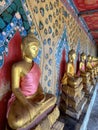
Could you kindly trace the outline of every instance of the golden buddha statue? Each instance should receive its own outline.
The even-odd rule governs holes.
[[[86,71],[86,57],[85,53],[81,53],[80,57],[80,61],[79,66],[80,76],[82,77],[83,85],[83,89],[87,96],[90,92],[91,92],[92,88],[90,80],[90,73]]]
[[[92,64],[91,64],[94,71],[94,75],[96,82],[97,80],[97,71],[96,60],[94,56],[92,56]]]
[[[95,58],[96,69],[97,77],[97,82],[98,80],[98,58]]]
[[[87,58],[87,65],[86,66],[88,70],[91,69],[92,69],[91,60],[92,59],[91,55],[88,55]]]
[[[77,86],[82,80],[83,79],[79,78],[78,77],[76,74],[75,66],[74,62],[76,57],[76,54],[74,50],[70,50],[69,54],[68,55],[69,60],[67,64],[67,70],[64,75],[62,81],[62,86],[64,84],[68,84],[74,87],[75,86]]]
[[[82,112],[82,108],[85,106],[82,107],[82,104],[83,106],[86,102],[86,100],[84,98],[84,92],[81,90],[83,89],[82,78],[77,76],[76,73],[76,69],[74,61],[75,61],[76,55],[75,51],[73,49],[69,51],[68,56],[69,60],[67,64],[67,70],[64,75],[62,81],[62,88],[61,103],[61,110],[62,108],[65,112],[67,114],[75,118],[79,119],[80,113]]]
[[[79,68],[80,72],[85,73],[86,73],[86,67],[85,63],[86,57],[85,53],[81,53],[80,58]]]
[[[12,95],[8,103],[7,120],[10,128],[15,130],[19,128],[19,130],[21,130],[21,128],[29,128],[29,125],[33,122],[41,115],[45,112],[47,116],[53,110],[57,112],[51,116],[48,117],[48,121],[50,117],[51,126],[54,122],[55,122],[59,115],[59,112],[55,105],[56,103],[56,98],[54,95],[50,94],[45,94],[39,82],[41,73],[40,69],[38,66],[32,59],[36,57],[38,53],[39,47],[40,45],[38,40],[34,37],[32,32],[28,34],[28,36],[23,39],[23,42],[21,48],[22,48],[23,60],[19,62],[14,64],[12,67]],[[54,110],[55,109],[57,110]]]
[[[89,72],[90,72],[91,80],[92,85],[95,85],[95,80],[94,77],[95,79],[94,74],[94,69],[92,65],[92,59],[91,55],[88,55],[87,58],[86,70]]]

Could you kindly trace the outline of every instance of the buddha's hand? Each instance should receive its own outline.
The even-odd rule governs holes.
[[[65,73],[61,81],[62,85],[67,84],[67,74]]]
[[[46,97],[47,96],[43,93],[42,93],[40,94],[39,94],[36,100],[36,104],[41,104],[45,101]]]

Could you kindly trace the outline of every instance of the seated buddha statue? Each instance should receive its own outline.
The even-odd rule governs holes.
[[[83,53],[81,53],[80,58],[79,69],[80,73],[86,75],[86,63],[85,65],[86,55]]]
[[[87,58],[86,69],[89,73],[90,72],[91,79],[93,86],[95,84],[94,77],[94,69],[92,65],[92,59],[91,55],[88,55]]]
[[[95,74],[95,78],[97,82],[98,80],[98,59],[96,57],[92,57],[92,61],[93,61],[92,65],[95,71],[94,70]]]
[[[73,49],[69,51],[68,56],[69,62],[68,60],[67,66],[67,70],[64,75],[62,81],[62,86],[64,84],[68,84],[72,86],[76,86],[80,84],[79,83],[83,80],[77,76],[76,73],[74,61],[75,61],[76,55],[75,51]]]
[[[69,51],[68,56],[68,60],[69,58],[67,65],[67,70],[64,75],[62,79],[62,91],[71,97],[75,97],[73,98],[77,97],[81,97],[81,91],[83,88],[82,82],[82,78],[78,77],[76,74],[75,67],[76,69],[75,65],[74,60],[75,62],[76,55],[75,51],[73,49]]]
[[[97,78],[98,76],[98,58],[95,58],[96,69],[97,73]]]
[[[79,118],[79,116],[74,117],[76,116],[74,116],[75,114],[78,115],[78,114],[81,115],[78,113],[82,113],[79,111],[82,111],[82,104],[85,104],[83,103],[87,101],[84,98],[84,94],[83,90],[82,92],[83,88],[82,78],[76,75],[76,69],[74,61],[75,61],[76,55],[75,51],[73,49],[69,51],[68,56],[67,70],[64,75],[62,81],[62,89],[61,100],[61,104],[60,106],[62,110],[64,110],[65,113],[75,118]],[[71,114],[72,113],[74,114]]]
[[[81,76],[83,80],[82,79],[83,83],[83,89],[87,95],[88,94],[89,94],[92,89],[90,79],[90,73],[86,71],[86,64],[85,60],[86,62],[86,57],[85,53],[81,53],[80,57],[80,61],[79,66],[80,76]]]
[[[98,76],[98,58],[96,58],[96,62],[97,72],[97,78]]]
[[[92,70],[92,59],[91,55],[88,55],[87,58],[87,65],[86,63],[87,70],[90,70],[88,71]]]
[[[92,56],[92,63],[91,64],[94,71],[94,76],[97,80],[97,70],[96,61],[94,56]]]
[[[56,98],[54,95],[45,93],[44,92],[41,86],[39,80],[40,82],[41,72],[39,66],[31,59],[33,59],[37,56],[40,44],[38,40],[34,37],[32,32],[28,34],[28,36],[24,38],[21,46],[22,50],[23,57],[22,61],[13,64],[12,69],[12,80],[11,78],[12,82],[12,94],[10,99],[8,103],[7,118],[8,123],[9,127],[15,130],[19,128],[19,129],[20,130],[20,128],[24,128],[37,117],[42,113],[43,113],[49,109],[54,107],[56,103]],[[55,116],[56,118],[56,115]]]

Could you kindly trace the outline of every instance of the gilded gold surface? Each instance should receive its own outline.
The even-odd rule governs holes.
[[[86,64],[87,70],[93,69],[92,68],[92,64],[91,66],[92,60],[92,58],[89,54],[87,57],[87,66]]]
[[[62,80],[62,85],[63,83],[62,88],[62,99],[64,102],[66,107],[69,108],[71,107],[72,109],[76,110],[78,106],[80,101],[83,99],[84,95],[82,91],[83,87],[82,80],[82,78],[78,77],[75,72],[75,68],[76,68],[74,63],[76,56],[75,52],[76,51],[73,50],[69,51],[69,55],[68,56],[69,60],[67,64],[67,71],[66,71],[64,76]]]
[[[12,91],[14,94],[16,98],[12,105],[11,106],[8,115],[8,123],[11,128],[14,129],[26,127],[26,125],[27,125],[34,120],[34,118],[40,114],[41,113],[45,112],[45,110],[46,110],[52,106],[56,103],[56,97],[51,94],[44,94],[44,93],[40,84],[39,82],[39,86],[38,89],[36,93],[30,96],[25,97],[21,91],[20,88],[20,78],[23,77],[28,74],[28,73],[31,69],[32,65],[32,59],[36,57],[38,53],[39,47],[39,41],[34,37],[33,36],[32,31],[25,39],[24,37],[23,43],[21,47],[22,48],[23,60],[19,62],[14,64],[12,68]],[[33,63],[34,65],[34,62]]]
[[[86,57],[85,53],[81,53],[80,57],[80,61],[79,66],[80,76],[82,77],[83,85],[83,89],[86,94],[89,94],[90,93],[91,81],[90,82],[91,79],[90,74],[91,73],[87,72],[86,65]]]
[[[80,72],[84,73],[85,75],[86,73],[85,69],[86,71],[85,66],[86,55],[83,53],[80,55],[80,59],[79,68]]]
[[[50,130],[51,130],[51,129],[53,125],[56,121],[59,116],[59,111],[57,105],[52,112],[48,114],[48,115],[45,119],[40,122],[42,123],[39,123],[38,127],[37,125],[35,129],[30,129],[33,130],[47,130],[45,129]]]
[[[94,86],[95,84],[95,78],[97,73],[95,67],[96,67],[94,63],[93,58],[91,55],[88,55],[87,58],[87,66],[86,67],[88,72],[90,72],[91,80],[91,82]]]
[[[62,80],[62,84],[68,84],[74,87],[74,86],[77,87],[81,81],[81,78],[78,78],[75,73],[75,68],[74,61],[76,57],[76,54],[74,50],[70,50],[68,56],[69,60],[67,64],[67,71],[66,71]]]

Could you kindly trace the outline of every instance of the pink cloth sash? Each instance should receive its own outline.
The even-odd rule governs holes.
[[[36,63],[34,63],[34,65],[32,69],[30,71],[25,77],[21,78],[21,85],[20,83],[21,87],[20,86],[22,93],[26,96],[30,96],[36,92],[37,91],[40,78],[41,73],[40,70],[40,69]]]
[[[82,65],[82,70],[85,71],[85,67],[83,66]]]
[[[93,67],[94,67],[94,63],[91,63]]]
[[[82,71],[85,71],[85,66],[82,66]],[[80,69],[77,74],[79,77],[80,75]]]
[[[27,97],[27,96],[31,96],[32,95],[37,91],[38,87],[41,74],[41,72],[39,67],[35,62],[33,66],[30,71],[29,73],[28,71],[28,74],[21,78],[20,81],[20,89],[23,94]],[[13,103],[16,98],[13,92],[11,96],[11,97],[8,102],[8,106],[7,115],[8,118],[8,113],[10,109],[11,104]]]

